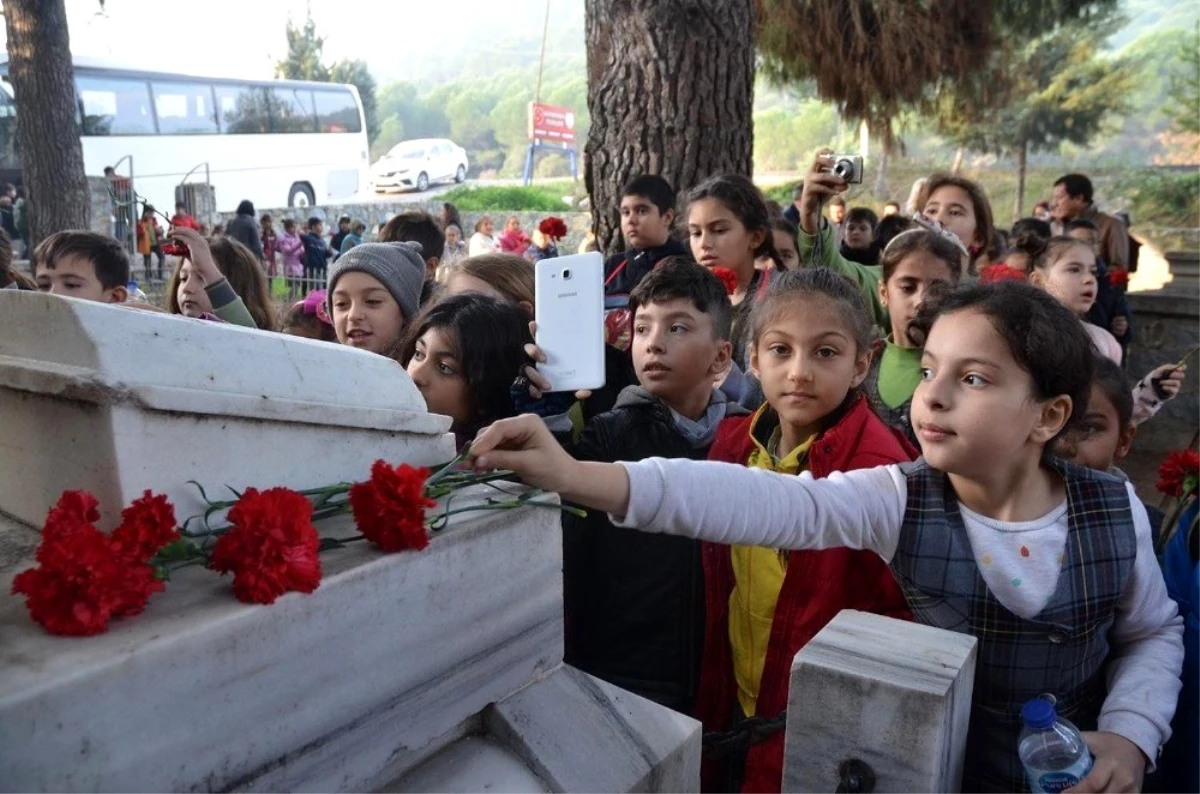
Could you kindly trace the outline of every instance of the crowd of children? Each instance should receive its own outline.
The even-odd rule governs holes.
[[[1022,790],[1016,748],[1021,704],[1046,692],[1085,731],[1096,760],[1086,790],[1138,790],[1170,741],[1181,689],[1185,647],[1183,623],[1154,553],[1158,546],[1179,547],[1195,576],[1195,528],[1167,526],[1117,469],[1143,423],[1182,387],[1184,366],[1165,362],[1133,386],[1122,367],[1132,330],[1128,305],[1103,272],[1114,231],[1084,211],[1062,216],[1062,229],[1032,217],[999,234],[984,189],[963,177],[934,173],[913,192],[913,214],[844,206],[846,184],[818,154],[788,208],[774,211],[749,178],[715,175],[692,187],[681,204],[664,178],[646,174],[629,182],[616,211],[626,249],[605,260],[607,384],[591,393],[559,394],[535,369],[544,356],[531,337],[535,295],[531,260],[550,253],[556,238],[540,227],[531,238],[513,216],[499,235],[486,215],[466,241],[458,211],[400,213],[379,229],[377,242],[363,242],[364,225],[340,218],[336,246],[324,239],[322,221],[260,220],[262,255],[232,237],[207,238],[188,223],[146,227],[143,269],[166,240],[183,252],[170,278],[165,310],[188,318],[288,333],[394,358],[408,373],[432,411],[449,416],[461,450],[471,441],[474,466],[505,468],[592,511],[563,517],[566,660],[584,671],[701,720],[710,736],[746,732],[746,742],[706,744],[703,771],[706,790],[779,791],[782,780],[784,712],[792,657],[842,609],[859,609],[975,635],[979,646],[964,790]],[[32,253],[37,290],[115,304],[129,304],[130,261],[118,241],[92,232],[62,231],[42,241]],[[277,268],[289,280],[320,277],[326,288],[305,294],[293,287],[289,308],[278,312],[268,285]],[[1195,788],[1195,754],[1174,749],[1171,776],[1159,785]],[[1179,706],[1176,733],[1195,737],[1196,703]],[[5,288],[31,286],[2,262]],[[1194,661],[1196,632],[1189,628],[1187,653]]]

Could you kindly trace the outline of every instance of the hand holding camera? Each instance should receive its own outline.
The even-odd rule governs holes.
[[[820,216],[823,205],[833,196],[845,192],[851,183],[862,183],[863,167],[862,157],[857,155],[839,155],[828,149],[822,149],[817,153],[811,166],[804,179],[800,210],[800,227],[805,234],[814,235],[818,233],[820,226]]]

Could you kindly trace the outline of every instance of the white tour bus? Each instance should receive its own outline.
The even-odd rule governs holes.
[[[246,198],[261,208],[300,206],[352,197],[367,187],[369,166],[367,133],[360,98],[354,85],[278,80],[261,81],[202,77],[116,68],[80,58],[75,60],[77,120],[80,124],[85,170],[88,176],[102,176],[106,166],[115,166],[119,177],[132,177],[133,191],[169,216],[173,211],[176,184],[209,180],[214,188],[218,211],[231,212]],[[0,65],[0,179],[17,183],[20,178],[20,158],[15,139],[15,108],[6,59]]]

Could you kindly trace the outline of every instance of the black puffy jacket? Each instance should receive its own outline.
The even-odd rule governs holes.
[[[589,511],[586,519],[564,514],[564,598],[566,629],[566,662],[582,670],[675,710],[689,713],[695,700],[704,636],[704,581],[699,542],[688,538],[614,527],[603,512]],[[639,460],[650,457],[705,459],[709,445],[697,449],[677,430],[667,406],[637,386],[622,391],[613,410],[591,419],[573,453],[578,459],[610,462]],[[729,416],[746,412],[734,403],[727,403]]]

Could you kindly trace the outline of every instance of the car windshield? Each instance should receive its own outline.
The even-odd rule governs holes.
[[[398,159],[418,159],[424,156],[425,151],[423,147],[416,147],[409,145],[405,145],[401,144],[393,148],[389,154],[392,157]]]

